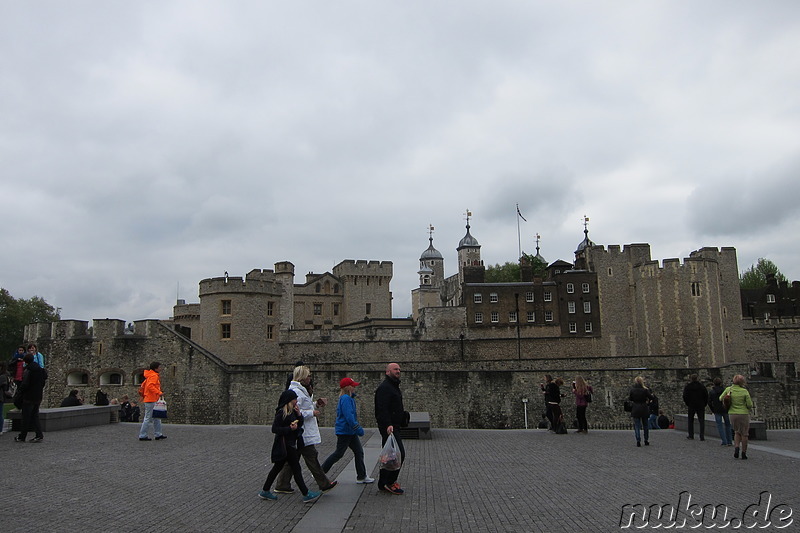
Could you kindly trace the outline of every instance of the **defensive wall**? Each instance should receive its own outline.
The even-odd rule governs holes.
[[[683,355],[613,356],[592,355],[578,343],[572,356],[551,357],[546,346],[535,350],[531,341],[519,353],[516,339],[479,340],[446,339],[422,341],[370,340],[339,342],[281,343],[281,358],[256,364],[230,364],[156,320],[136,321],[132,331],[120,320],[95,320],[91,329],[85,321],[65,321],[27,326],[24,339],[36,343],[46,356],[49,375],[44,405],[56,407],[72,388],[80,389],[90,403],[99,386],[113,398],[126,394],[135,399],[143,370],[155,359],[163,363],[162,381],[169,407],[169,422],[203,424],[270,424],[278,396],[295,361],[303,360],[311,367],[317,396],[327,396],[332,404],[320,415],[322,425],[333,426],[339,380],[346,375],[362,383],[359,393],[359,415],[366,425],[374,424],[372,393],[384,376],[385,363],[395,360],[403,366],[402,388],[408,411],[429,411],[433,427],[470,428],[524,427],[526,407],[530,427],[540,419],[543,403],[539,387],[546,372],[565,379],[564,411],[569,424],[575,418],[569,384],[578,374],[586,377],[595,389],[595,399],[588,411],[591,427],[624,427],[631,422],[621,406],[635,377],[642,374],[659,398],[666,413],[686,412],[680,397],[688,375],[697,372],[705,383],[720,376],[727,384],[737,372],[750,377],[750,389],[756,404],[755,417],[784,420],[783,425],[797,425],[798,377],[794,361],[743,362],[716,367],[691,368]]]

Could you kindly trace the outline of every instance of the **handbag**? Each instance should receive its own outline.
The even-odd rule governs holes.
[[[153,417],[156,418],[167,419],[167,403],[162,399],[156,402],[153,411]]]
[[[584,395],[584,399],[586,403],[591,403],[592,401],[592,394],[593,393],[589,392]]]
[[[396,440],[393,434],[390,434],[379,456],[380,465],[381,469],[393,471],[400,469],[402,464],[401,459],[401,454]]]
[[[625,413],[626,412],[632,412],[633,406],[633,402],[629,400],[625,400],[623,405]]]
[[[722,404],[726,411],[726,412],[731,408],[732,404],[731,390],[727,388],[727,394],[724,395],[722,399]]]

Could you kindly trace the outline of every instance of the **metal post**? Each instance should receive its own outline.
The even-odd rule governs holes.
[[[524,398],[523,397],[522,402],[524,406],[524,414],[525,428],[527,431],[528,427],[528,419],[527,410],[528,398]]]

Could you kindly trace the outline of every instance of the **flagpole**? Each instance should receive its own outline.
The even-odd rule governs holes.
[[[519,221],[520,217],[520,213],[518,204],[516,204],[516,217],[518,233],[518,260],[522,257],[521,254],[521,246],[520,225]]]

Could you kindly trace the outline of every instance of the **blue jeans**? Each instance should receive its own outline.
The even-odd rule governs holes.
[[[728,445],[732,444],[732,431],[730,419],[728,413],[724,413],[718,414],[716,413],[714,414],[718,433],[721,439],[722,444]]]
[[[656,429],[654,430],[660,429],[657,422],[658,415],[656,414],[650,414],[647,424],[649,429]]]
[[[156,402],[145,402],[145,413],[138,438],[144,438],[148,437],[148,431],[151,424],[154,428],[154,434],[156,438],[162,435],[161,418],[153,418],[153,410]]]
[[[333,465],[343,457],[348,447],[353,451],[355,458],[355,464],[358,480],[363,480],[366,476],[366,470],[364,460],[364,454],[362,445],[358,435],[337,435],[337,446],[334,452],[326,459],[322,465],[323,472],[327,473]]]
[[[644,431],[644,438],[645,442],[649,442],[649,429],[647,421],[647,418],[633,418],[634,426],[634,430],[637,443],[641,441],[640,435],[640,431],[643,427]]]

